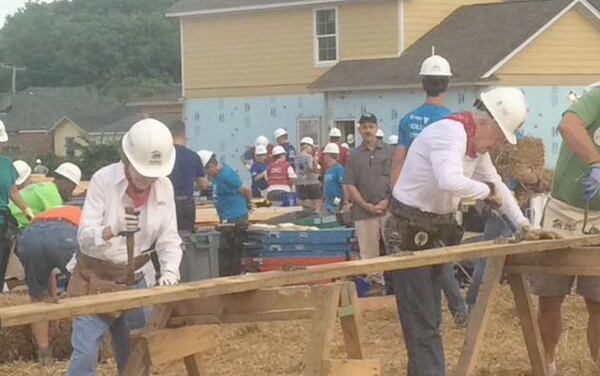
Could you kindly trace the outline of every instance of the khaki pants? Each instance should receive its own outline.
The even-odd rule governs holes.
[[[383,237],[383,233],[389,214],[384,215],[386,216],[375,217],[363,220],[355,221],[355,229],[360,251],[360,255],[361,259],[368,259],[378,257],[380,256],[380,246],[379,248],[380,241]],[[375,274],[369,275],[368,279],[376,283],[384,284],[383,273],[377,273]]]
[[[600,277],[594,277],[559,276],[551,275],[532,275],[531,280],[532,291],[536,295],[544,297],[560,297],[570,294],[574,284],[577,282],[577,286],[576,290],[578,294],[592,301],[600,302]],[[584,214],[584,210],[569,205],[553,198],[552,197],[545,208],[542,226],[545,229],[554,231],[566,237],[582,235],[582,231]],[[600,212],[596,211],[590,211],[588,221],[588,229],[593,226],[600,228]]]

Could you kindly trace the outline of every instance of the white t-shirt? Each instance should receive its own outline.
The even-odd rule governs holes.
[[[518,227],[529,223],[522,213],[512,193],[502,181],[495,168],[488,153],[481,155],[474,159],[466,156],[467,144],[467,136],[462,123],[448,119],[443,119],[425,128],[412,144],[409,150],[399,178],[393,189],[393,197],[404,204],[428,212],[439,214],[447,214],[455,212],[461,199],[484,199],[491,193],[488,185],[482,182],[493,183],[503,196],[503,206],[499,209]]]

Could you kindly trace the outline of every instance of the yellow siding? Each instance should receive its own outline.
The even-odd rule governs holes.
[[[600,29],[577,9],[573,9],[566,14],[527,47],[501,68],[497,75],[503,83],[519,84],[528,83],[557,85],[562,84],[584,85],[596,81],[600,78]]]
[[[67,145],[67,138],[72,137],[79,143],[84,144],[86,143],[83,137],[86,135],[84,134],[80,128],[71,122],[67,120],[63,120],[54,130],[54,148],[55,154],[62,157],[66,157]]]
[[[503,0],[404,0],[405,36],[405,48],[407,48],[461,6],[465,5],[476,4],[501,2]]]
[[[340,28],[340,47],[342,60],[388,57],[397,56],[399,52],[398,17],[398,0],[387,0],[385,1],[373,1],[339,6]]]
[[[295,94],[308,92],[307,86],[329,68],[315,66],[314,45],[314,8],[304,7],[286,10],[187,18],[183,18],[184,72],[185,97],[189,98],[250,95]],[[342,59],[371,58],[386,56],[396,56],[398,52],[397,0],[373,0],[368,3],[338,5],[339,54]]]

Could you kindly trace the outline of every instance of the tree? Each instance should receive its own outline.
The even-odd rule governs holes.
[[[179,27],[176,21],[163,17],[166,11],[175,0],[59,0],[51,3],[39,3],[29,2],[14,15],[7,17],[5,25],[0,31],[0,62],[26,67],[27,71],[21,74],[17,82],[20,89],[32,86],[64,86],[95,85],[105,90],[142,85],[147,81],[158,82],[164,85],[180,81]],[[0,91],[10,88],[10,78],[4,71],[0,77]]]

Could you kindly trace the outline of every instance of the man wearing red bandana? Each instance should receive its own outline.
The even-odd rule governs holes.
[[[459,244],[462,238],[463,230],[454,219],[460,199],[481,200],[511,221],[517,229],[539,238],[554,235],[530,229],[530,224],[523,215],[515,199],[496,171],[488,152],[507,142],[516,144],[516,133],[524,124],[527,113],[526,99],[522,91],[515,88],[502,87],[482,93],[471,112],[454,115],[431,124],[420,133],[410,147],[399,178],[394,185],[390,221],[387,233],[388,252],[415,252],[428,249]],[[409,358],[408,376],[445,376],[445,359],[440,329],[441,316],[442,265],[394,273],[399,314]]]

